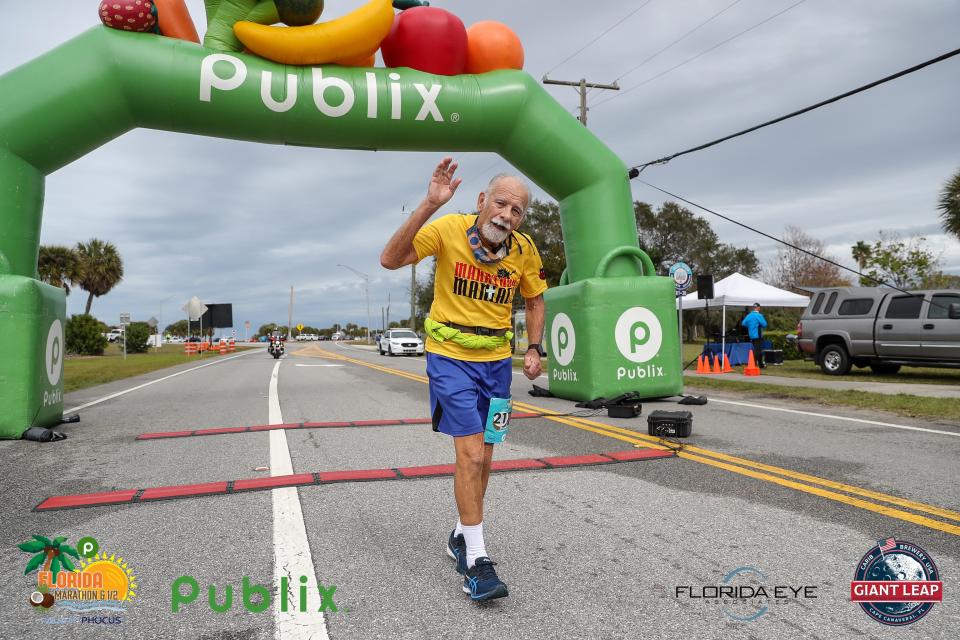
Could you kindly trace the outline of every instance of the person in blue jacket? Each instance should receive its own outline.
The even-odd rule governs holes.
[[[753,309],[741,322],[742,326],[747,329],[748,335],[753,346],[755,361],[758,367],[765,368],[765,364],[762,354],[762,330],[767,327],[767,321],[761,312],[759,303],[754,303]]]

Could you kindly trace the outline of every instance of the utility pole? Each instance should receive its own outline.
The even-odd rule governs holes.
[[[290,300],[288,312],[288,329],[287,340],[292,340],[292,313],[294,298],[294,288],[295,287],[291,286],[290,291]]]
[[[616,82],[612,84],[602,84],[588,83],[583,77],[578,81],[565,81],[549,79],[545,73],[542,79],[543,84],[550,84],[576,87],[580,95],[580,113],[579,120],[586,128],[587,124],[587,103],[586,96],[588,88],[594,88],[610,90],[618,90],[620,89]]]
[[[366,301],[367,313],[366,342],[370,345],[370,327],[371,321],[369,299],[369,282],[370,276],[344,264],[338,264],[337,266],[345,268],[359,276],[364,282],[364,292]]]

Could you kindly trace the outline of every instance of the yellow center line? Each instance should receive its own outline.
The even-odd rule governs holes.
[[[960,513],[955,511],[919,502],[909,500],[870,490],[774,466],[769,465],[730,455],[705,449],[692,445],[683,445],[683,451],[708,456],[747,467],[771,472],[788,477],[816,484],[880,501],[939,516],[960,522]],[[647,441],[658,442],[660,438],[581,418],[573,419],[591,425],[603,427],[617,433],[630,434]]]
[[[846,484],[690,445],[684,445],[678,457],[772,483],[908,522],[960,536],[960,526],[863,500],[808,484],[803,484],[785,478],[792,478],[857,495],[954,520],[960,521],[960,513],[932,505],[908,500]],[[518,401],[513,406],[529,412],[541,413],[545,419],[558,423],[648,448],[667,450],[672,448],[661,445],[659,438],[634,431],[578,417],[555,415],[559,412]],[[328,354],[328,356],[422,383],[429,383],[426,377],[344,356]],[[779,475],[775,476],[760,471],[768,471]]]

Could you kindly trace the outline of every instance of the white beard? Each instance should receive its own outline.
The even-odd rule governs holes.
[[[511,231],[500,228],[491,221],[485,224],[480,230],[483,236],[487,241],[496,246],[505,241],[510,235]]]

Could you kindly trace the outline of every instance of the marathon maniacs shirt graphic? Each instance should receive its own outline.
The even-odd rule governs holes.
[[[439,322],[452,322],[463,325],[496,328],[509,328],[511,324],[511,308],[518,286],[521,297],[531,298],[541,294],[547,289],[541,258],[531,239],[520,233],[512,234],[510,250],[502,260],[495,264],[481,264],[475,257],[467,239],[467,231],[476,221],[477,215],[449,214],[421,228],[413,240],[419,261],[432,255],[437,259],[435,294],[429,317]],[[467,349],[448,341],[441,343],[427,339],[426,351],[466,361],[492,361],[511,356],[509,344],[496,350]]]

